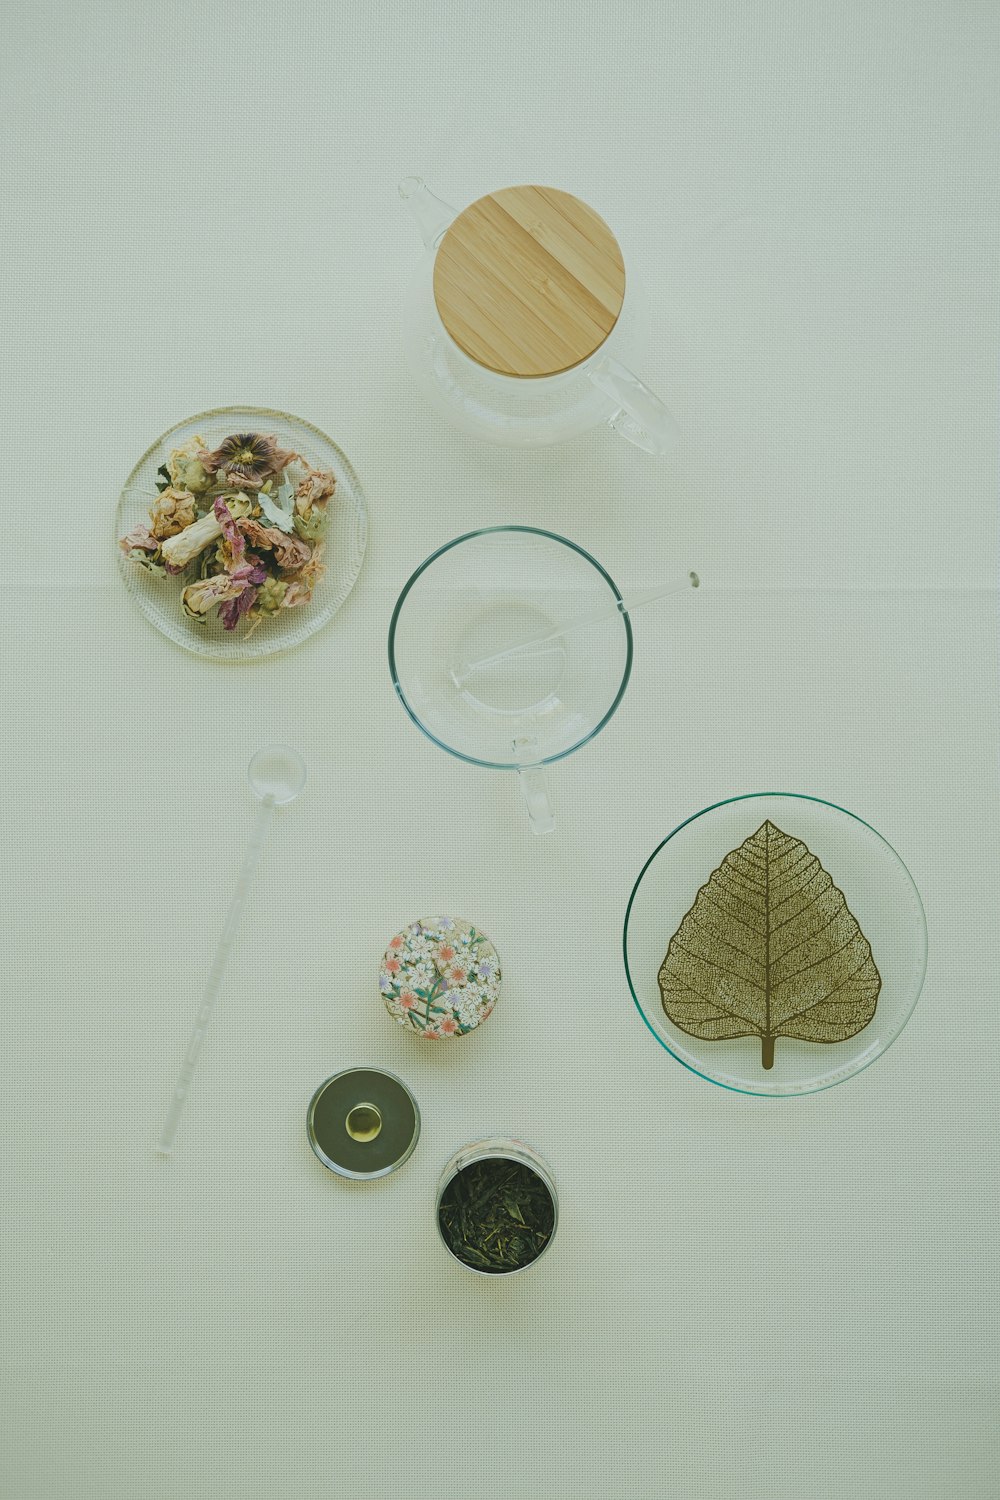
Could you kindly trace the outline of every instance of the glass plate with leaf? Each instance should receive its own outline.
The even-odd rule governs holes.
[[[115,516],[115,535],[121,576],[140,609],[164,635],[191,652],[221,660],[242,661],[291,649],[324,625],[346,600],[360,571],[367,540],[367,506],[358,478],[342,451],[323,432],[297,417],[267,408],[229,407],[201,413],[167,430],[138,461],[122,490]]]
[[[768,1096],[803,1095],[843,1081],[879,1057],[904,1028],[920,993],[926,966],[926,925],[920,896],[903,860],[878,832],[856,816],[821,799],[787,793],[745,795],[711,806],[680,825],[656,849],[640,873],[625,912],[624,963],[633,998],[649,1030],[675,1058],[701,1076],[729,1089]]]

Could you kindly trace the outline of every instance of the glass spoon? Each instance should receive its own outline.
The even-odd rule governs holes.
[[[282,744],[259,749],[250,760],[247,773],[250,786],[260,804],[236,887],[222,929],[171,1103],[156,1150],[165,1157],[171,1154],[177,1129],[214,1003],[217,997],[254,873],[262,852],[276,808],[290,804],[300,795],[306,780],[305,764],[297,751]]]

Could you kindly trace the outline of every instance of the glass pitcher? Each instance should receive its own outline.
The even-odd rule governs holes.
[[[624,260],[612,231],[592,208],[566,192],[530,185],[498,190],[459,213],[433,194],[419,177],[407,177],[398,189],[413,214],[429,253],[417,271],[410,293],[405,339],[408,356],[421,387],[444,416],[473,435],[498,444],[533,446],[559,442],[604,423],[647,453],[664,454],[674,446],[677,428],[660,399],[621,360],[635,316],[635,294],[631,283],[626,297]]]

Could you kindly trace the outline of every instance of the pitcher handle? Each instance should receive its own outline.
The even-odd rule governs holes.
[[[541,767],[519,769],[518,774],[532,832],[536,835],[551,833],[556,826],[545,772]]]
[[[618,408],[608,419],[609,425],[636,446],[651,454],[662,455],[671,451],[677,442],[677,427],[669,411],[655,394],[631,371],[609,355],[589,372],[591,381],[615,402]]]
[[[545,770],[540,764],[518,765],[518,777],[532,832],[537,835],[551,833],[555,827],[554,813]],[[534,741],[529,739],[515,739],[513,743],[514,752],[519,760],[528,759],[537,747]]]

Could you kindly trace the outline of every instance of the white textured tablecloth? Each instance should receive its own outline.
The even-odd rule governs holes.
[[[991,1500],[999,1493],[997,1302],[996,392],[1000,13],[993,3],[528,4],[89,4],[37,0],[0,16],[4,804],[0,1464],[2,1500],[277,1500],[435,1496],[439,1500]],[[926,987],[908,1029],[875,1068],[826,1093],[782,1104],[729,1095],[684,1071],[649,1036],[629,998],[620,954],[623,908],[646,855],[684,817],[727,794],[778,788],[828,797],[874,823],[903,854],[925,899],[931,942]],[[543,453],[483,449],[441,424],[412,387],[399,350],[400,298],[419,247],[394,185],[415,170],[458,205],[507,182],[544,181],[579,193],[609,218],[646,285],[653,344],[643,372],[676,411],[684,442],[674,461],[650,461],[605,430]],[[543,525],[579,540],[626,590],[696,566],[704,593],[637,616],[635,673],[620,712],[592,745],[554,770],[558,832],[532,839],[510,779],[454,762],[417,734],[393,699],[384,644],[395,594],[425,554],[461,530],[504,520]],[[354,594],[332,624],[294,654],[233,671],[191,658],[154,633],[120,585],[111,530],[117,491],[135,458],[167,424],[239,400],[295,411],[332,433],[356,464],[371,505],[370,551]],[[560,1185],[562,1220],[552,1253],[529,1275],[487,1285],[450,1264],[435,1236],[433,1186],[452,1150],[487,1132],[516,1132],[544,1152]],[[456,1047],[420,1045],[388,1023],[373,990],[381,946],[404,921],[443,910],[481,922],[505,960],[505,998],[483,1033]],[[253,748],[280,737],[302,748],[309,790],[274,830],[172,1159],[153,1147],[254,812],[242,776]],[[303,1111],[320,1079],[352,1061],[388,1066],[408,1079],[425,1114],[419,1149],[400,1175],[370,1186],[338,1183],[308,1151]]]

